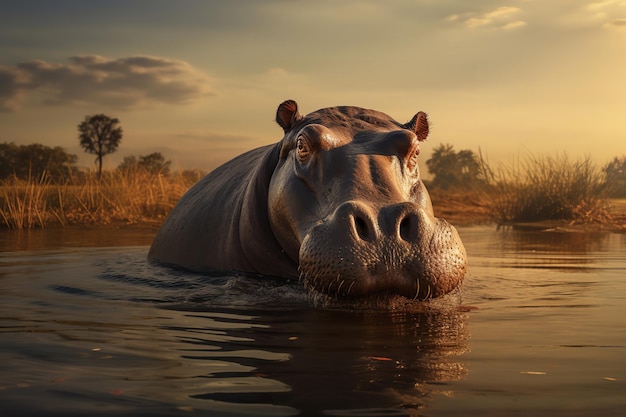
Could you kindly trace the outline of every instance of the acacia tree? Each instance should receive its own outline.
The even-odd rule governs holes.
[[[116,151],[122,138],[122,128],[118,125],[120,121],[116,118],[111,118],[103,114],[96,114],[98,115],[86,116],[84,121],[79,124],[78,128],[81,147],[87,152],[96,155],[96,161],[98,165],[98,177],[100,177],[102,172],[102,162],[103,156],[112,153]]]

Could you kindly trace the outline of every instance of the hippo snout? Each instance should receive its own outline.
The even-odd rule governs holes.
[[[361,203],[352,201],[342,204],[335,213],[336,228],[348,227],[353,235],[355,241],[361,240],[374,243],[383,239],[387,239],[402,244],[410,244],[416,242],[419,235],[420,224],[423,220],[419,217],[424,215],[424,211],[419,209],[413,203],[400,203],[382,208],[378,213],[374,213],[372,209]]]
[[[448,293],[460,284],[466,271],[466,253],[456,230],[444,220],[438,219],[415,203],[405,202],[380,207],[376,207],[363,200],[354,200],[342,203],[329,215],[311,229],[304,238],[299,253],[300,270],[306,284],[320,292],[345,297],[356,297],[375,294],[388,295],[401,295],[409,298],[426,299]]]

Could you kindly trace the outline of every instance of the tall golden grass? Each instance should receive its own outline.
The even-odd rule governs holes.
[[[482,159],[483,170],[486,174],[487,182],[484,189],[492,219],[499,223],[531,222],[549,220],[567,220],[573,223],[606,223],[612,221],[608,200],[607,186],[603,172],[589,157],[573,160],[564,154],[553,156],[530,156],[526,159],[494,170]]]
[[[51,185],[48,177],[44,175],[38,179],[30,177],[28,180],[22,180],[15,178],[10,178],[0,185],[0,215],[4,225],[12,229],[19,229],[37,227],[43,227],[47,221],[48,213],[48,196],[50,192]]]
[[[0,227],[14,229],[41,228],[51,225],[78,225],[82,226],[103,225],[114,223],[136,224],[141,223],[160,223],[167,215],[181,196],[199,178],[187,175],[173,174],[167,176],[151,173],[138,167],[138,169],[105,171],[99,179],[95,171],[90,171],[64,182],[54,182],[45,173],[39,178],[20,179],[12,178],[0,182]]]

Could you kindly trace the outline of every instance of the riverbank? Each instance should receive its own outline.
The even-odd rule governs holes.
[[[442,217],[454,225],[463,226],[486,224],[498,224],[502,226],[513,226],[519,228],[568,231],[595,231],[599,230],[626,233],[626,199],[606,199],[605,216],[595,218],[591,221],[562,219],[519,222],[498,223],[494,214],[489,194],[478,192],[467,192],[434,190],[430,192],[434,210],[436,217]]]
[[[89,175],[60,184],[55,183],[45,178],[24,180],[14,179],[2,181],[0,185],[0,229],[36,229],[56,227],[100,228],[140,227],[157,230],[176,203],[198,178],[174,174],[166,176],[152,174],[138,170],[105,172],[100,180],[94,175]],[[454,225],[465,226],[481,224],[496,224],[547,229],[574,230],[607,230],[626,233],[626,199],[593,200],[592,211],[587,213],[578,209],[579,215],[573,220],[555,220],[502,222],[496,203],[500,197],[496,191],[474,190],[443,190],[431,187],[430,193],[436,216],[447,220]]]

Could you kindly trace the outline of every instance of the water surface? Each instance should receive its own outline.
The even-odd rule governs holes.
[[[224,275],[209,276],[181,272],[149,263],[145,258],[153,230],[48,230],[19,233],[0,231],[0,407],[3,416],[179,416],[331,415],[496,416],[619,416],[626,406],[626,235],[521,231],[491,227],[458,228],[469,254],[470,272],[463,289],[442,301],[392,311],[353,306],[317,305],[297,282]]]

